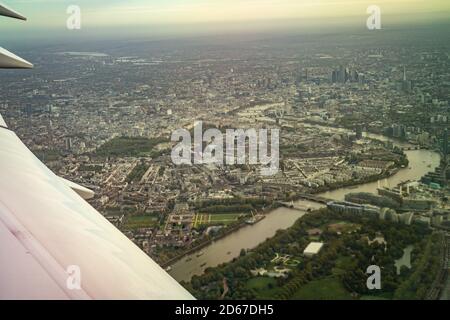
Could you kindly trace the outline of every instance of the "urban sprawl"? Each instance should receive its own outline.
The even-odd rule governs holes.
[[[38,53],[22,53],[37,65],[34,71],[5,73],[9,80],[0,82],[1,99],[0,112],[8,125],[36,155],[58,175],[96,191],[89,203],[168,271],[190,259],[201,260],[205,249],[241,230],[266,223],[273,210],[302,211],[304,215],[291,227],[252,248],[243,247],[238,257],[231,254],[224,264],[201,263],[199,271],[179,280],[199,298],[227,299],[234,298],[412,298],[437,299],[448,294],[447,276],[450,235],[449,133],[450,129],[450,57],[446,37],[425,29],[416,31],[396,30],[380,33],[369,31],[351,34],[326,34],[235,39],[204,39],[137,43],[133,50],[107,43],[95,46],[96,52],[64,51],[54,48]],[[262,175],[259,166],[246,161],[242,164],[174,164],[171,157],[173,132],[181,128],[193,132],[194,121],[202,121],[204,129],[279,129],[279,169],[274,175]],[[368,265],[379,265],[382,270],[383,289],[374,292],[365,288]],[[424,174],[392,184],[390,179],[399,175],[414,175],[417,171]],[[331,190],[348,190],[340,197],[327,195]],[[367,191],[358,187],[376,182],[375,190]]]

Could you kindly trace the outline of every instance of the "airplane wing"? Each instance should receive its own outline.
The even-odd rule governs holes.
[[[193,299],[192,295],[177,282],[82,198],[93,197],[91,191],[57,176],[42,163],[33,154],[8,127],[0,114],[0,300],[9,299]],[[10,62],[3,60],[0,54],[0,67],[10,67]],[[0,5],[0,15],[13,15]]]
[[[7,126],[0,113],[0,127],[5,127],[6,129]]]
[[[33,67],[33,65],[29,62],[21,58],[1,47],[0,48],[0,68],[24,69],[28,69]]]
[[[19,13],[9,8],[5,5],[4,4],[0,4],[0,15],[3,16],[14,18],[22,20],[27,20],[26,18]]]
[[[0,47],[0,68],[16,68],[20,69],[24,68],[25,69],[31,68],[34,66],[27,61]],[[4,16],[22,20],[26,20],[26,18],[20,14],[7,7],[3,4],[0,4],[0,16]]]
[[[84,199],[87,200],[94,198],[95,194],[92,190],[86,188],[66,179],[62,178],[60,178],[63,182],[65,184],[78,194],[80,196]]]
[[[190,294],[132,242],[86,202],[62,180],[52,172],[34,156],[13,132],[5,127],[0,127],[0,266],[0,299],[193,299]],[[66,271],[73,265],[80,270],[81,290],[73,290],[66,283],[72,279]]]

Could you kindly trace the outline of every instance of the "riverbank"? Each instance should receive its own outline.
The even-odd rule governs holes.
[[[352,128],[348,128],[343,126],[339,126],[334,124],[330,124],[330,123],[311,120],[306,119],[299,122],[310,125],[315,126],[330,128],[340,130],[345,130],[352,133],[353,129]],[[382,136],[390,140],[395,143],[402,144],[408,144],[419,147],[417,143],[412,141],[408,141],[406,140],[393,137],[386,136],[383,132],[375,130],[371,128],[366,128],[366,129],[365,133],[375,135]]]
[[[310,193],[315,195],[334,191],[339,189],[346,188],[355,187],[366,184],[376,182],[380,180],[386,179],[391,177],[398,173],[402,168],[395,168],[382,173],[381,174],[372,176],[361,181],[348,180],[348,181],[342,183],[329,185],[325,187],[318,188]],[[293,201],[302,199],[299,198]]]
[[[310,194],[318,194],[333,191],[342,188],[346,188],[365,184],[388,178],[396,174],[402,168],[395,168],[377,175],[375,175],[361,181],[348,180],[348,181],[342,183],[329,185],[310,191]],[[165,268],[170,266],[187,256],[201,250],[208,245],[227,236],[243,227],[249,225],[244,221],[243,221],[237,225],[230,228],[226,228],[224,232],[195,246],[195,247],[189,249],[164,263],[160,265]],[[273,203],[271,207],[267,208],[263,211],[263,220],[265,217],[265,215],[282,206],[281,202],[298,201],[302,199],[302,197],[296,194],[295,196],[279,200]],[[262,219],[255,222],[259,223]]]
[[[230,228],[226,228],[224,232],[199,244],[194,247],[189,249],[164,263],[160,264],[164,268],[172,266],[172,265],[185,257],[195,253],[214,242],[219,240],[237,231],[241,228],[248,226],[248,225],[244,220],[237,225]],[[349,187],[362,185],[368,183],[374,182],[379,180],[388,178],[396,174],[401,168],[395,168],[379,175],[375,175],[366,179],[363,181],[356,181],[350,180],[346,182],[336,185],[330,185],[326,187],[317,189],[310,192],[312,194],[318,194],[333,191],[341,188],[345,188]],[[302,199],[302,196],[296,195],[291,197],[281,200],[276,201],[270,208],[266,208],[263,212],[263,218],[257,221],[256,224],[263,220],[266,216],[264,215],[270,214],[274,210],[282,206],[279,201],[298,201]]]
[[[244,227],[249,225],[245,220],[232,227],[226,229],[218,235],[217,235],[202,242],[194,247],[187,250],[175,257],[171,259],[166,262],[161,264],[161,267],[165,268],[169,267],[180,260],[188,256],[197,252],[216,241],[217,241]],[[267,217],[263,214],[268,214],[264,212],[260,219],[259,219],[253,224],[259,223]],[[264,210],[269,212],[276,209],[272,207]],[[279,205],[276,206],[279,207]]]
[[[171,275],[178,281],[189,281],[193,275],[199,275],[203,273],[206,268],[216,266],[222,263],[228,262],[239,255],[242,249],[250,249],[255,248],[258,244],[275,235],[277,231],[287,229],[306,213],[290,209],[284,207],[280,207],[271,211],[263,221],[254,225],[241,228],[202,249],[204,253],[200,258],[193,255],[189,255],[189,261],[179,261],[172,265]],[[339,200],[343,200],[348,192],[366,192],[375,193],[379,187],[388,186],[395,186],[404,181],[414,181],[418,180],[426,173],[433,170],[440,162],[440,155],[428,150],[412,150],[405,152],[410,162],[410,167],[394,171],[392,176],[375,179],[371,182],[348,187],[338,188],[327,192],[316,194],[328,199]],[[307,208],[316,209],[324,206],[317,203],[306,200],[297,200],[296,205]]]
[[[411,225],[394,224],[373,217],[333,211],[325,208],[299,219],[293,226],[260,244],[252,250],[250,254],[243,254],[237,259],[208,270],[206,276],[196,277],[189,287],[193,295],[200,299],[215,299],[222,284],[223,275],[227,275],[227,279],[234,284],[233,289],[229,298],[235,299],[354,299],[362,296],[376,298],[381,295],[386,298],[413,298],[418,297],[422,298],[431,281],[426,275],[429,269],[432,274],[437,267],[436,259],[429,259],[436,251],[437,240],[428,228]],[[365,274],[366,269],[357,267],[370,265],[376,255],[377,263],[383,271],[383,275],[389,279],[389,286],[385,286],[382,291],[372,292],[368,291],[365,285],[367,278]],[[395,262],[395,257],[404,245],[416,248],[417,264],[410,274],[398,275],[394,269],[390,268]],[[312,226],[328,234],[320,240],[327,242],[318,257],[313,259],[304,258],[303,251],[313,239],[305,235]],[[355,238],[362,239],[369,234],[378,234],[383,238],[390,239],[391,245],[381,253],[378,246],[372,246],[364,241],[360,244],[366,254],[360,255],[361,246],[354,246]],[[268,275],[286,266],[285,261],[298,261],[302,268],[291,268],[288,272],[290,277],[273,279]],[[281,251],[287,260],[274,262],[280,255]],[[247,270],[265,270],[265,275],[258,272],[251,273]],[[419,293],[414,292],[416,287],[420,289]],[[344,228],[333,229],[337,225]],[[355,236],[342,236],[350,233]],[[361,272],[353,272],[361,268]]]

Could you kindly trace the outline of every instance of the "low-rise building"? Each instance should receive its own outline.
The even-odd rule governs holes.
[[[313,256],[318,254],[322,248],[324,244],[325,243],[317,242],[311,242],[305,249],[303,253],[304,256],[307,257],[313,257]]]

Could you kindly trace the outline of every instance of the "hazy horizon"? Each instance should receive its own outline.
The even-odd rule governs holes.
[[[0,19],[0,27],[2,31],[2,40],[14,41],[18,39],[27,40],[31,38],[47,38],[51,37],[64,38],[97,37],[138,36],[169,37],[245,32],[316,31],[351,26],[364,29],[368,15],[366,11],[369,5],[376,4],[381,8],[383,30],[403,24],[413,26],[448,21],[450,10],[450,0],[399,0],[395,1],[383,0],[376,1],[358,0],[237,0],[216,0],[212,1],[200,0],[196,1],[166,0],[147,1],[141,0],[120,1],[84,0],[75,1],[59,0],[8,0],[3,3],[25,15],[29,20],[25,23],[8,19]],[[69,5],[78,5],[81,9],[81,30],[67,30],[66,23],[69,16],[66,11]]]

